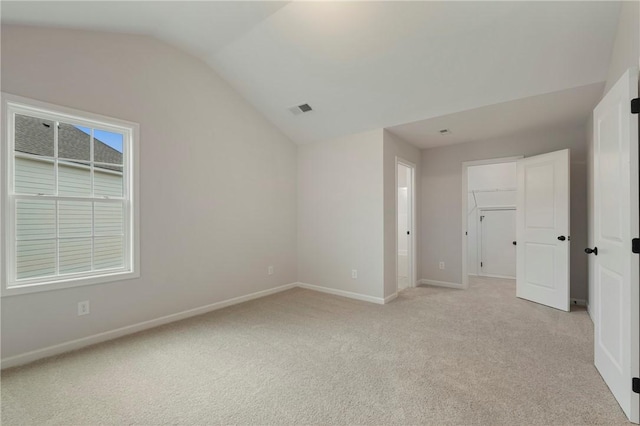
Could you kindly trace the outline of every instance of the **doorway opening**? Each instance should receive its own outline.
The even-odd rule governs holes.
[[[511,157],[498,159],[476,161],[463,163],[463,278],[463,286],[468,289],[470,276],[516,279],[516,221],[517,183],[517,160],[523,157]]]
[[[414,219],[415,215],[415,165],[396,157],[396,268],[397,290],[398,292],[410,287],[414,287],[416,282],[416,271],[414,258],[416,246]]]
[[[511,158],[478,162],[463,163],[463,231],[462,276],[464,289],[469,287],[469,274],[492,276],[510,276],[514,269],[512,252],[515,246],[515,288],[517,297],[564,311],[570,311],[570,270],[569,266],[570,237],[569,233],[570,191],[570,151],[567,149],[523,158]],[[510,211],[515,211],[516,238],[512,239],[513,217]]]

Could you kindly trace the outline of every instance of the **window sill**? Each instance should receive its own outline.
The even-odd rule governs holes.
[[[5,297],[35,293],[78,287],[108,283],[139,278],[141,274],[137,271],[118,271],[97,276],[70,278],[71,279],[42,282],[21,284],[16,284],[9,286],[3,285],[1,297]]]

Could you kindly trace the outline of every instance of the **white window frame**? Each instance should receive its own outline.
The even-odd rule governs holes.
[[[2,168],[0,175],[1,204],[0,208],[4,219],[0,221],[0,267],[2,282],[0,289],[2,297],[133,279],[140,277],[139,208],[139,125],[135,123],[47,103],[2,92],[1,96],[2,108],[2,149],[0,155],[0,164]],[[13,118],[15,113],[66,123],[120,133],[124,135],[123,145],[124,254],[124,267],[114,270],[95,271],[52,277],[44,277],[16,280],[15,275],[15,251],[16,247],[15,234],[15,207],[18,196],[13,193],[14,183],[14,122]],[[73,197],[44,195],[41,199],[60,200],[74,199]]]

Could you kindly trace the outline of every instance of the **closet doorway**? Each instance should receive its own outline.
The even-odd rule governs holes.
[[[476,161],[463,163],[463,230],[466,230],[463,236],[463,285],[467,289],[469,276],[516,279],[516,228],[517,178],[517,160],[523,157],[510,157],[508,158]]]

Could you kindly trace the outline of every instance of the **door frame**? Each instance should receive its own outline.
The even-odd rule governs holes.
[[[482,223],[479,214],[477,221],[477,228],[478,232],[477,241],[477,264],[478,276],[485,277],[507,279],[511,279],[515,280],[517,277],[512,277],[496,275],[492,274],[485,274],[481,273],[481,269],[480,264],[482,260],[482,255],[481,257],[482,249]],[[489,211],[504,210],[509,210],[516,211],[516,206],[489,206],[478,209],[479,212]]]
[[[461,212],[462,220],[461,234],[462,246],[462,286],[465,290],[469,288],[468,268],[467,262],[468,244],[468,218],[467,214],[468,204],[468,168],[474,166],[496,164],[514,162],[525,157],[522,155],[490,159],[469,161],[462,162],[462,208]]]
[[[409,287],[416,287],[417,279],[417,271],[416,252],[417,248],[416,219],[417,214],[416,197],[416,164],[413,163],[401,157],[395,156],[395,175],[394,179],[395,185],[394,191],[395,197],[395,226],[394,233],[395,237],[394,246],[396,294],[399,292],[398,267],[398,226],[399,222],[398,211],[398,174],[399,164],[409,168],[411,172],[410,181],[411,190],[406,192],[410,194],[411,204],[411,219],[409,224],[410,240],[408,257],[409,267]]]

